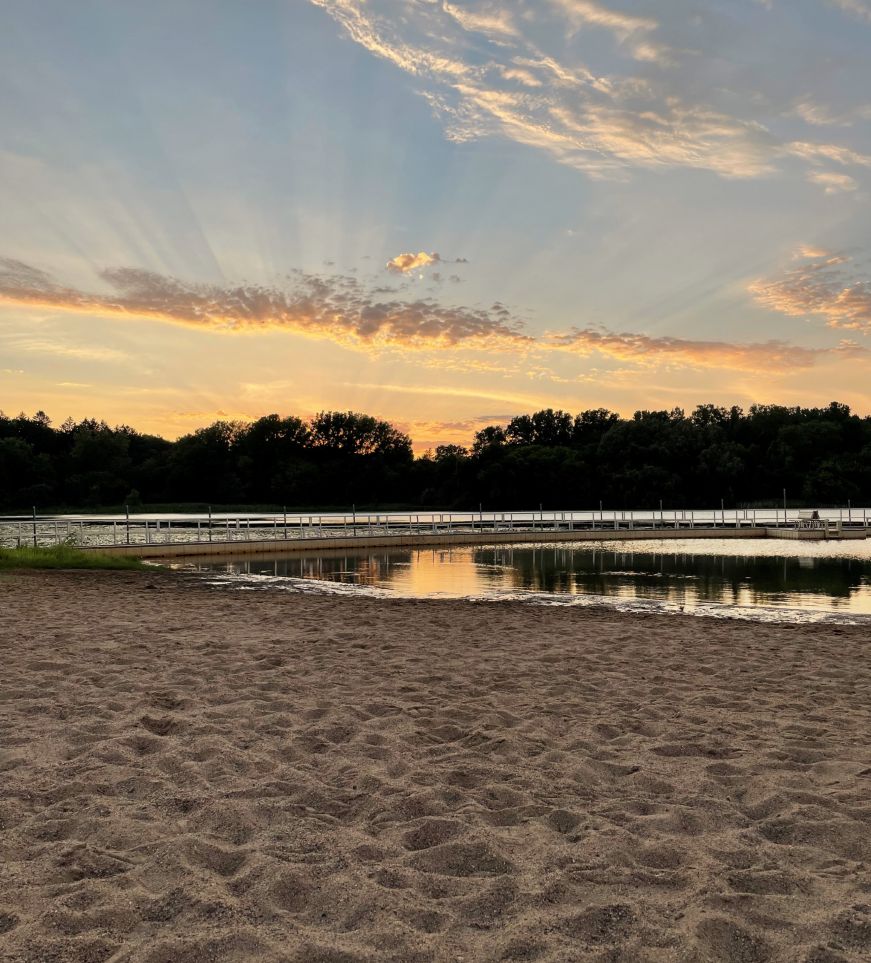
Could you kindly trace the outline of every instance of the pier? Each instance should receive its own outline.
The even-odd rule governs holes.
[[[871,510],[851,507],[843,509],[795,510],[775,509],[539,511],[497,512],[260,513],[141,514],[109,515],[41,515],[0,517],[0,546],[69,544],[110,554],[153,559],[339,549],[487,544],[518,544],[599,541],[748,538],[781,538],[806,540],[867,539]]]

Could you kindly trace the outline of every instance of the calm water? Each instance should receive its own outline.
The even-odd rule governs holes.
[[[264,557],[224,558],[184,565],[243,586],[278,587],[362,592],[417,597],[518,597],[540,602],[587,604],[604,602],[621,608],[669,610],[778,619],[860,621],[871,618],[871,540],[843,542],[798,542],[782,540],[686,540],[657,542],[581,543],[535,546],[457,547],[449,549],[401,549]]]

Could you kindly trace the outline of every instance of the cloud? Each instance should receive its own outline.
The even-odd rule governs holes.
[[[852,112],[833,114],[830,109],[822,105],[806,99],[796,104],[793,112],[807,124],[819,127],[849,125],[856,119],[860,118],[862,113],[861,108]]]
[[[387,270],[396,273],[406,273],[438,263],[442,260],[438,253],[428,253],[422,251],[416,254],[412,253],[403,253],[389,260],[386,265]]]
[[[831,161],[847,166],[871,167],[871,156],[838,145],[822,143],[814,143],[797,141],[788,144],[784,148],[786,152],[806,160],[815,165]]]
[[[486,4],[476,10],[458,6],[445,0],[443,7],[444,11],[456,20],[467,31],[478,32],[492,38],[513,37],[517,35],[517,29],[510,11],[503,9],[497,4]]]
[[[647,32],[655,30],[658,25],[657,21],[649,18],[639,17],[618,11],[591,0],[550,0],[551,5],[561,11],[570,22],[576,25],[583,24],[606,28],[622,39],[636,32]]]
[[[398,348],[416,350],[418,363],[468,373],[515,374],[530,366],[530,358],[555,351],[586,358],[594,353],[642,367],[729,368],[755,372],[806,368],[826,359],[864,356],[864,351],[854,345],[812,349],[779,341],[744,343],[695,340],[579,327],[534,338],[506,306],[497,300],[486,308],[444,305],[432,299],[381,300],[354,277],[291,272],[286,286],[200,284],[133,268],[106,269],[98,275],[108,289],[101,294],[61,285],[46,272],[22,262],[0,259],[0,304],[128,319],[143,318],[221,334],[280,331],[329,340],[354,349],[370,351]],[[849,258],[805,247],[798,252],[803,264],[781,281],[754,286],[756,299],[789,314],[824,313],[833,327],[871,330],[871,285],[864,281],[842,284],[841,273]],[[62,344],[50,338],[19,337],[6,344],[21,351],[51,353],[84,360],[127,361],[128,355],[109,347]],[[381,386],[384,390],[431,393],[511,400],[504,392]]]
[[[756,281],[750,288],[757,301],[771,309],[792,317],[808,317],[816,315],[824,318],[829,327],[871,334],[871,282],[868,278],[868,265],[863,271],[850,255],[836,254],[804,247],[799,252],[800,265],[786,272],[781,278]]]
[[[416,349],[467,346],[487,347],[524,345],[533,339],[523,333],[521,323],[499,304],[487,309],[462,306],[446,306],[427,298],[412,300],[381,300],[354,277],[292,272],[285,287],[245,284],[224,286],[189,282],[135,268],[104,269],[99,276],[109,290],[99,294],[61,285],[45,272],[15,260],[0,259],[0,303],[112,317],[138,317],[218,332],[241,332],[279,330],[332,340],[356,348],[400,347]]]
[[[651,18],[637,16],[613,9],[593,0],[550,0],[550,5],[563,15],[574,30],[584,27],[594,27],[607,29],[620,43],[657,30],[659,23]],[[638,61],[664,61],[668,59],[668,54],[665,48],[647,39],[637,40],[628,46],[632,55]]]
[[[844,11],[871,24],[871,5],[865,0],[830,0],[830,2]]]
[[[353,41],[408,74],[415,90],[428,101],[450,140],[463,142],[494,135],[540,151],[595,178],[623,178],[630,169],[696,168],[727,178],[756,178],[775,174],[791,163],[817,167],[824,163],[867,166],[871,159],[846,144],[816,144],[813,135],[836,118],[802,95],[797,105],[792,89],[818,65],[823,72],[823,53],[811,52],[794,79],[784,70],[763,74],[726,63],[722,54],[722,36],[744,38],[747,30],[738,16],[701,6],[691,18],[655,4],[656,17],[623,10],[606,0],[551,0],[532,4],[514,0],[457,3],[392,0],[309,0],[332,17]],[[782,119],[805,124],[808,135],[793,142],[777,134]],[[831,191],[846,189],[844,176],[838,186],[831,177],[823,186]],[[841,0],[844,7],[865,8],[858,0]]]
[[[810,171],[806,174],[808,180],[823,187],[826,194],[832,194],[855,191],[858,186],[856,180],[848,175],[831,172],[815,171]]]
[[[728,368],[769,374],[810,367],[826,357],[850,354],[853,350],[803,347],[775,340],[765,342],[741,343],[695,340],[672,337],[656,337],[633,333],[615,333],[588,328],[576,329],[564,334],[555,334],[550,337],[550,344],[555,348],[586,357],[594,353],[648,367]]]
[[[542,398],[517,393],[508,388],[503,391],[469,387],[471,388],[431,385],[399,385],[384,383],[354,383],[348,382],[343,386],[363,389],[369,391],[379,391],[387,393],[442,397],[465,398],[474,398],[483,400],[515,403],[519,405],[533,405],[542,403]]]
[[[56,356],[73,360],[114,363],[123,363],[130,360],[130,356],[124,351],[100,345],[71,344],[45,337],[40,338],[26,335],[3,336],[2,345],[4,350],[31,354]]]
[[[792,259],[809,258],[819,259],[822,258],[830,258],[834,256],[825,249],[811,245],[800,245],[794,254]]]

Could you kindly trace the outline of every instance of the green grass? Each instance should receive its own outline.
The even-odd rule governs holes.
[[[0,548],[0,569],[108,569],[137,570],[147,568],[140,559],[132,557],[114,556],[82,550],[73,546],[63,544],[50,547],[34,547]]]

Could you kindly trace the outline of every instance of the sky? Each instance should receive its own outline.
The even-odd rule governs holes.
[[[478,428],[545,407],[618,411],[757,403],[824,405],[835,399],[871,415],[871,0],[257,0],[79,0],[6,0],[0,39],[0,411],[44,410],[56,421],[94,417],[174,438],[217,420],[353,409],[385,418],[411,434],[417,449],[470,440]]]

